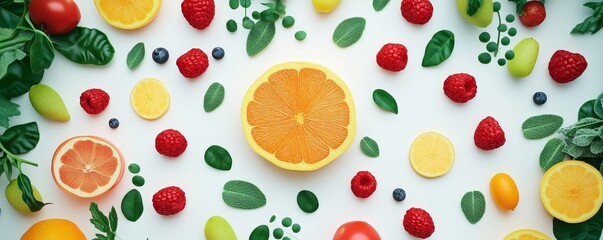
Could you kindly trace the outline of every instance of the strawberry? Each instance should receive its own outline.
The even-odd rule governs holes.
[[[154,194],[152,200],[154,209],[158,214],[167,216],[176,214],[183,210],[186,204],[186,199],[184,191],[178,187],[174,186],[170,186],[160,190]]]
[[[408,60],[407,50],[405,46],[401,44],[393,43],[386,43],[380,50],[377,54],[376,59],[378,65],[384,69],[391,71],[397,72],[402,70],[406,67]]]
[[[428,212],[420,208],[414,208],[414,207],[407,210],[403,218],[403,226],[406,231],[411,235],[417,238],[428,238],[433,234],[435,230],[435,226],[432,218]]]
[[[459,73],[448,76],[444,82],[444,86],[443,87],[445,95],[455,102],[460,103],[464,103],[470,100],[476,96],[477,88],[476,82],[474,77],[466,73]]]
[[[534,27],[539,25],[545,20],[546,16],[546,11],[543,3],[539,1],[531,1],[523,5],[522,12],[519,16],[519,19],[525,27]]]
[[[168,157],[177,157],[181,155],[185,151],[187,147],[187,141],[185,137],[178,131],[173,129],[167,129],[157,134],[155,141],[155,147],[158,153]]]
[[[567,83],[572,81],[579,77],[586,69],[588,65],[586,59],[582,55],[578,53],[574,53],[564,50],[557,50],[552,56],[549,62],[548,69],[550,75],[555,82],[560,83]]]
[[[489,116],[480,121],[477,127],[474,134],[474,142],[477,147],[483,150],[487,151],[496,149],[504,145],[505,141],[506,141],[504,132],[497,121],[493,117]]]
[[[204,73],[207,69],[209,65],[208,57],[201,49],[197,48],[193,48],[178,58],[176,62],[178,68],[180,72],[184,77],[189,78],[194,78],[198,77]]]
[[[433,7],[432,3],[428,0],[403,0],[401,3],[401,13],[404,18],[410,23],[422,25],[428,22],[431,18],[433,14]]]
[[[92,114],[97,114],[105,110],[109,103],[110,97],[105,91],[101,89],[93,88],[94,89],[89,89],[81,93],[80,98],[80,105],[87,113]]]
[[[366,171],[360,171],[351,179],[351,189],[355,196],[362,198],[368,198],[375,191],[377,186],[377,182],[374,176],[370,172]]]
[[[184,17],[188,22],[192,26],[197,29],[203,30],[209,26],[213,19],[215,15],[215,5],[214,0],[184,0],[181,4],[181,10]]]

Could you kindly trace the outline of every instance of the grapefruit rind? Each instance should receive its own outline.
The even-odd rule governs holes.
[[[147,0],[153,2],[153,5],[150,11],[146,13],[144,17],[131,22],[124,22],[119,19],[115,19],[110,15],[118,15],[123,18],[124,13],[133,12],[127,9],[125,11],[123,9],[117,13],[107,11],[104,6],[108,6],[108,8],[117,8],[114,2],[116,1],[94,0],[95,6],[98,12],[105,21],[112,26],[120,29],[129,30],[137,29],[145,26],[152,22],[157,15],[161,7],[162,0]],[[123,2],[130,3],[132,2],[124,1]]]
[[[505,240],[521,240],[525,239],[536,240],[551,240],[551,238],[547,235],[546,234],[536,230],[532,229],[519,229],[510,233],[502,239]]]

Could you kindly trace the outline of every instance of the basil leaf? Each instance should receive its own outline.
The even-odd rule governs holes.
[[[253,56],[265,49],[274,37],[275,33],[275,22],[270,22],[263,20],[259,20],[253,26],[250,30],[247,40],[246,45],[246,49],[248,56]]]
[[[386,111],[388,111],[397,114],[398,112],[398,107],[395,99],[389,93],[384,90],[380,89],[376,89],[373,93],[373,99],[377,106]]]
[[[584,103],[583,104],[580,108],[578,114],[578,120],[589,117],[594,118],[598,118],[594,111],[594,104],[596,100],[595,98]]]
[[[230,170],[232,166],[232,160],[231,156],[228,151],[220,146],[216,145],[212,145],[206,150],[204,155],[205,161],[208,165],[216,169],[221,170]]]
[[[314,193],[308,190],[301,190],[297,195],[296,201],[301,210],[307,213],[312,213],[316,211],[319,207],[319,203],[318,199]]]
[[[455,42],[454,34],[448,30],[442,30],[433,35],[433,36],[426,46],[425,51],[422,62],[422,66],[425,67],[436,66],[448,59],[451,55],[453,51]]]
[[[0,53],[0,77],[5,75],[7,71],[8,66],[15,61],[23,59],[26,55],[27,54],[20,49],[19,48],[6,51]]]
[[[144,208],[141,193],[136,189],[131,189],[123,198],[121,204],[121,209],[122,213],[126,219],[130,221],[135,222],[140,218],[143,212]]]
[[[486,204],[484,195],[479,191],[471,191],[466,193],[465,193],[461,200],[461,207],[464,214],[467,220],[472,224],[477,223],[483,216],[485,212]]]
[[[562,126],[563,122],[563,118],[557,115],[549,114],[544,114],[542,115],[532,116],[524,121],[522,125],[522,131],[524,136],[528,139],[540,139],[549,136],[553,134]]]
[[[129,69],[132,69],[136,67],[141,63],[144,58],[145,52],[145,48],[144,43],[140,42],[139,42],[130,50],[127,56],[127,60],[126,62]]]
[[[38,30],[35,30],[35,35],[29,49],[30,62],[31,68],[33,73],[39,73],[46,69],[50,67],[55,56],[55,50],[50,40],[46,34]]]
[[[48,204],[37,200],[33,195],[33,190],[29,178],[25,175],[21,173],[20,173],[17,178],[18,186],[19,188],[22,192],[22,197],[23,201],[27,204],[31,212],[36,212],[40,210],[46,205]]]
[[[378,12],[384,9],[384,7],[388,4],[390,0],[373,0],[372,4],[373,8],[376,12]]]
[[[603,226],[603,208],[600,208],[598,212],[592,217],[584,222],[572,224],[564,222],[556,218],[553,219],[553,232],[556,239],[579,239],[590,240],[601,239],[601,237]]]
[[[229,6],[232,10],[236,10],[239,6],[239,0],[229,0]]]
[[[222,198],[225,203],[230,206],[234,208],[245,209],[255,209],[264,206],[266,203],[266,197],[259,188],[252,183],[240,180],[231,180],[223,186]]]
[[[603,119],[603,93],[601,93],[596,99],[594,103],[593,104],[593,109],[594,113],[598,116],[599,119]]]
[[[204,108],[205,112],[210,112],[214,110],[218,107],[220,106],[224,99],[225,94],[225,90],[223,86],[220,83],[216,82],[211,84],[204,96]]]
[[[16,125],[11,127],[6,130],[0,137],[0,142],[7,150],[13,154],[24,154],[30,151],[35,148],[39,141],[40,136],[37,123],[35,122],[31,122],[26,124]]]
[[[251,0],[240,0],[240,5],[245,8],[246,8],[250,7],[251,3]]]
[[[474,16],[477,12],[481,6],[482,2],[482,0],[468,0],[468,4],[467,13],[469,16]]]
[[[366,24],[366,20],[361,17],[353,17],[345,20],[340,23],[336,28],[333,34],[332,38],[334,43],[338,46],[343,48],[348,47],[352,45],[358,41],[361,37],[365,28]]]
[[[28,92],[31,87],[36,84],[40,83],[43,76],[43,72],[37,73],[33,73],[31,69],[30,60],[29,56],[27,56],[21,60],[13,62],[8,66],[6,74],[0,78],[0,95],[1,95],[8,99],[16,97],[24,94]]]
[[[5,129],[9,127],[9,118],[11,117],[20,115],[19,106],[19,105],[10,101],[1,95],[0,96],[0,128],[5,128]]]
[[[563,150],[565,146],[565,142],[558,138],[551,138],[545,145],[540,154],[539,158],[540,168],[546,171],[547,170],[554,165],[564,160],[565,154]]]
[[[364,154],[370,157],[372,157],[374,158],[379,156],[379,147],[376,141],[368,137],[364,137],[360,142],[361,149]]]
[[[58,51],[68,59],[76,63],[82,64],[105,65],[111,61],[114,55],[115,51],[106,35],[100,30],[81,27],[77,27],[67,34],[51,36],[54,46]]]
[[[270,230],[268,226],[266,225],[261,225],[257,227],[250,233],[249,240],[268,240],[270,236]]]

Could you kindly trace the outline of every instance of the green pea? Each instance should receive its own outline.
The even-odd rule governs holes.
[[[243,24],[242,22],[243,27],[247,29],[251,29],[254,25],[255,23],[248,17],[244,17],[243,20]]]
[[[479,36],[479,38],[480,42],[485,43],[489,41],[491,37],[491,35],[487,32],[482,32]]]
[[[506,64],[506,60],[503,58],[499,58],[497,62],[499,66],[504,66]]]
[[[508,34],[510,36],[515,36],[517,33],[517,29],[513,27],[511,27],[510,29],[509,27]]]
[[[307,35],[305,31],[299,31],[295,33],[295,39],[299,41],[301,41],[305,39]]]
[[[273,234],[274,238],[279,239],[281,239],[284,235],[284,233],[283,229],[279,228],[275,228],[273,231]]]
[[[295,21],[295,19],[291,16],[287,16],[283,18],[282,23],[283,27],[288,28],[292,27],[294,25]]]
[[[269,221],[271,223],[275,221],[276,220],[276,216],[274,215],[272,215]]]
[[[483,64],[487,64],[491,62],[491,57],[490,53],[486,52],[484,52],[480,54],[479,53],[478,58],[479,62]]]
[[[286,217],[282,219],[281,224],[285,227],[290,227],[292,224],[292,219],[288,217]]]
[[[259,20],[261,17],[261,13],[258,11],[253,11],[252,14],[252,18],[256,20]]]
[[[499,30],[497,31],[504,32],[507,30],[507,25],[505,24],[500,24],[497,29]]]
[[[486,46],[487,51],[491,52],[495,52],[496,51],[498,47],[496,43],[494,42],[489,42]]]
[[[508,23],[512,23],[515,19],[515,16],[512,14],[508,14],[505,18],[505,19]]]
[[[136,175],[132,178],[132,182],[135,186],[140,187],[141,187],[145,184],[145,180],[142,176]]]
[[[140,166],[138,164],[134,163],[133,163],[129,165],[128,168],[129,171],[134,174],[138,174],[140,171]]]
[[[514,52],[511,50],[509,50],[505,52],[505,58],[508,60],[512,60],[515,56]]]
[[[283,237],[283,239],[281,240],[292,240],[288,237],[287,236]]]
[[[298,224],[296,223],[292,225],[292,231],[295,233],[297,233],[301,231],[301,226]]]
[[[235,32],[237,30],[238,26],[235,20],[231,19],[227,21],[226,26],[227,30],[230,32]]]
[[[501,3],[499,2],[494,2],[493,5],[493,11],[495,12],[499,12],[501,8]]]
[[[501,44],[505,46],[506,46],[510,44],[510,38],[505,36],[505,38],[504,36],[501,40]]]

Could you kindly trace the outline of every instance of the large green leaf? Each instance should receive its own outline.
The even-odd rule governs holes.
[[[105,65],[111,61],[114,55],[115,51],[107,36],[100,30],[81,27],[77,27],[69,33],[63,35],[51,36],[54,46],[59,52],[71,61],[82,64]]]
[[[20,173],[17,178],[18,184],[19,189],[22,191],[22,197],[23,201],[27,204],[31,212],[36,212],[42,209],[44,206],[48,204],[37,200],[33,195],[33,190],[29,178],[25,175],[21,173]]]
[[[50,40],[46,34],[38,30],[35,30],[35,35],[30,45],[29,50],[30,62],[31,68],[33,73],[39,73],[46,69],[48,69],[52,63],[55,55],[55,50]]]
[[[125,218],[130,221],[135,222],[139,219],[142,214],[144,209],[143,204],[141,193],[136,189],[131,189],[123,198],[121,204],[121,210]]]
[[[0,127],[5,129],[9,127],[9,118],[11,117],[20,115],[19,107],[20,106],[10,101],[1,95],[0,96]]]
[[[33,73],[31,69],[29,57],[26,57],[21,60],[15,61],[8,66],[6,74],[0,78],[0,95],[1,95],[9,99],[19,96],[28,92],[32,85],[39,84],[43,76],[43,72],[37,73]]]
[[[25,123],[27,124],[16,125],[11,127],[6,130],[0,137],[0,142],[7,150],[13,154],[17,155],[26,153],[30,151],[35,148],[39,141],[40,136],[37,123],[35,122]]]
[[[23,12],[23,5],[21,4],[17,4],[10,0],[2,0],[4,1],[0,1],[0,27],[5,28],[10,28],[12,29],[16,27]]]
[[[230,206],[234,208],[245,209],[255,209],[264,206],[266,203],[266,198],[262,191],[256,186],[252,183],[240,180],[231,180],[223,186],[222,198],[225,203]]]

